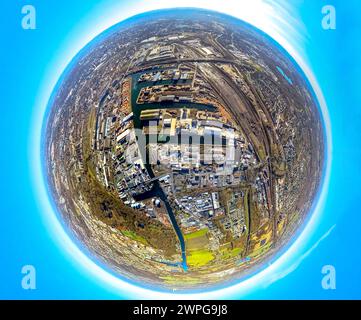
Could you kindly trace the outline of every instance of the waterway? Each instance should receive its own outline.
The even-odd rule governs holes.
[[[153,103],[138,104],[137,101],[138,96],[141,89],[148,86],[161,85],[191,84],[191,80],[182,80],[172,81],[172,80],[152,82],[138,82],[139,76],[145,72],[140,72],[132,75],[131,103],[132,107],[134,126],[137,129],[142,129],[142,124],[140,118],[141,110],[158,109],[175,109],[188,108],[202,110],[207,110],[212,112],[217,111],[215,107],[211,105],[189,102],[185,102],[179,103],[175,102]],[[178,237],[181,249],[182,263],[176,264],[182,267],[185,272],[188,268],[186,260],[186,247],[184,237],[178,224],[175,215],[166,195],[160,185],[159,181],[155,181],[151,190],[133,198],[137,201],[156,197],[162,200],[165,206],[174,229]],[[147,146],[149,142],[149,135],[146,139],[145,145],[139,149],[140,153],[148,173],[151,178],[155,178],[151,165],[146,161],[147,157]],[[201,144],[204,143],[204,137],[199,137]],[[174,266],[174,263],[161,262]],[[218,143],[222,144],[226,142],[221,140]],[[211,136],[213,142],[218,141]],[[155,71],[156,69],[151,70]]]
[[[149,103],[142,104],[138,104],[137,101],[138,96],[141,89],[149,86],[160,85],[180,85],[189,84],[193,81],[189,80],[178,80],[174,81],[170,80],[163,80],[155,82],[142,82],[138,83],[138,79],[143,72],[139,72],[132,75],[132,83],[131,98],[132,110],[134,117],[134,126],[141,129],[140,114],[142,110],[157,109],[173,109],[192,108],[200,110],[216,111],[215,107],[211,105],[189,102],[175,103],[171,102]],[[155,69],[151,71],[155,71]]]
[[[293,83],[290,77],[289,78],[281,67],[278,66],[276,67],[279,72],[290,85],[293,85]]]
[[[141,72],[136,74],[132,75],[132,83],[131,100],[134,123],[135,128],[142,129],[142,125],[140,118],[141,111],[147,109],[167,109],[192,108],[200,110],[204,110],[215,111],[215,107],[210,105],[189,102],[183,103],[174,103],[170,102],[162,103],[155,103],[137,104],[137,100],[140,90],[145,87],[153,85],[175,84],[184,84],[188,82],[182,80],[178,81],[170,81],[146,82],[138,83],[139,76],[145,72]],[[186,247],[183,234],[178,224],[173,210],[164,191],[161,187],[159,181],[153,181],[153,188],[149,191],[133,198],[137,201],[156,197],[162,200],[166,208],[170,220],[179,240],[181,251],[182,261],[178,264],[163,262],[161,262],[173,266],[181,266],[185,272],[188,270],[186,258]],[[147,146],[149,139],[147,136],[145,148],[140,148],[141,155],[148,173],[151,178],[155,177],[154,173],[150,164],[145,161],[147,158]]]
[[[151,190],[140,195],[133,197],[137,201],[141,201],[145,199],[153,198],[154,197],[158,198],[162,200],[165,206],[173,227],[176,233],[179,240],[181,249],[182,261],[180,264],[184,271],[187,271],[186,254],[185,242],[184,237],[176,220],[175,215],[166,195],[160,185],[158,181],[154,181],[153,186]],[[155,177],[152,169],[150,165],[147,165],[146,167],[151,178]],[[169,263],[164,262],[162,262],[167,264]],[[174,265],[173,263],[169,265]]]

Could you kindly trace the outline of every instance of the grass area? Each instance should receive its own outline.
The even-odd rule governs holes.
[[[189,267],[201,267],[206,265],[211,261],[214,259],[214,255],[208,250],[193,250],[195,251],[190,251],[188,256],[187,257],[187,263]]]
[[[207,237],[208,229],[209,228],[205,228],[188,234],[185,234],[184,236],[186,244],[187,255],[191,253],[190,252],[199,250],[203,250],[209,246],[209,241]]]
[[[241,248],[237,247],[232,249],[229,248],[222,250],[222,259],[228,259],[233,258],[241,254],[242,250]]]
[[[261,222],[259,209],[257,203],[253,197],[253,196],[255,193],[255,192],[252,187],[249,195],[250,205],[249,211],[250,217],[250,221],[249,232],[252,234],[257,233],[260,228],[261,228],[260,223]]]
[[[222,189],[219,193],[219,199],[221,206],[225,207],[226,210],[226,214],[229,214],[229,205],[228,205],[231,199],[230,193],[231,195],[231,193],[229,189]]]
[[[288,225],[291,225],[297,222],[297,220],[299,217],[299,212],[294,212],[288,215]]]
[[[247,190],[244,197],[244,208],[245,224],[247,229],[247,233],[250,232],[250,222],[249,211],[248,202],[248,198],[250,195],[250,194],[249,190]]]
[[[92,149],[91,140],[93,132],[96,114],[94,108],[89,117],[87,125],[83,130],[83,140],[84,173],[82,185],[78,186],[79,190],[89,202],[90,209],[98,219],[107,224],[121,231],[124,230],[123,235],[142,244],[148,245],[157,250],[162,250],[165,256],[170,257],[175,254],[179,254],[177,247],[178,240],[173,229],[169,227],[165,227],[158,221],[152,221],[144,214],[140,214],[135,210],[127,206],[119,199],[119,195],[115,192],[108,191],[97,178],[94,160],[94,153]]]
[[[141,243],[145,245],[147,245],[147,240],[143,237],[139,235],[132,231],[126,230],[125,231],[121,231],[123,235],[131,239]]]
[[[271,249],[272,243],[270,242],[264,245],[265,246],[260,247],[256,250],[252,251],[248,256],[253,258],[258,256],[270,250],[268,249]]]
[[[256,135],[251,132],[250,135],[250,139],[253,143],[254,144],[254,148],[260,160],[263,161],[266,159],[266,151],[264,147],[260,142]]]
[[[281,235],[285,226],[285,224],[286,220],[284,219],[278,224],[277,229],[277,234],[280,235]]]
[[[252,238],[252,242],[254,245],[252,250],[249,255],[251,257],[255,257],[261,254],[262,254],[270,249],[272,245],[272,233],[273,233],[271,224],[272,223],[268,222],[261,227],[262,234],[260,235],[253,235]],[[263,246],[262,242],[264,242]]]
[[[206,235],[208,231],[208,228],[203,228],[205,229],[201,229],[197,231],[190,233],[184,235],[185,240],[190,240],[196,238],[201,237]]]
[[[181,276],[174,275],[170,276],[165,276],[160,278],[166,282],[164,283],[175,285],[184,285],[185,283],[188,284],[196,284],[200,283],[200,280],[194,277],[188,277],[183,275]]]

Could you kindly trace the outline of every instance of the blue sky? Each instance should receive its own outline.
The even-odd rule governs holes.
[[[44,209],[34,178],[34,133],[42,124],[39,117],[42,102],[46,100],[49,89],[66,65],[82,46],[107,27],[135,13],[168,6],[165,1],[92,1],[25,1],[4,1],[0,4],[2,49],[0,53],[1,65],[2,116],[1,187],[1,211],[3,220],[0,226],[1,248],[0,298],[45,299],[84,299],[88,298],[113,299],[147,297],[143,294],[113,286],[86,267],[59,243],[59,238],[49,224],[48,216],[52,214]],[[360,5],[356,1],[320,0],[288,1],[286,5],[274,8],[263,6],[262,1],[231,1],[225,6],[223,1],[194,1],[191,5],[229,12],[245,19],[296,48],[314,74],[326,100],[332,131],[332,162],[328,191],[317,224],[304,240],[299,250],[274,273],[275,280],[257,284],[252,290],[241,289],[226,293],[219,298],[249,299],[256,298],[306,299],[361,298],[360,203],[361,154],[360,142],[361,134],[360,77],[361,64],[360,20],[357,14]],[[324,31],[321,26],[321,7],[326,4],[335,5],[337,12],[337,30]],[[33,4],[37,11],[37,30],[23,30],[21,26],[21,7],[25,4]],[[37,289],[29,291],[21,288],[21,267],[28,264],[35,265],[37,273]],[[323,290],[321,286],[321,268],[325,265],[334,265],[336,269],[337,290]],[[174,1],[175,5],[187,5],[188,1]],[[291,28],[285,28],[284,20],[290,22]]]

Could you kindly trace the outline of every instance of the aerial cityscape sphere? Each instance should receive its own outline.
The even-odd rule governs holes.
[[[295,235],[307,218],[316,199],[322,178],[325,140],[323,124],[317,101],[303,73],[290,56],[266,34],[239,20],[222,14],[198,9],[171,9],[142,14],[115,25],[90,42],[74,59],[59,82],[48,105],[49,111],[45,122],[44,151],[46,174],[52,199],[64,223],[93,258],[121,277],[139,285],[174,290],[204,289],[234,283],[259,270],[295,239]]]

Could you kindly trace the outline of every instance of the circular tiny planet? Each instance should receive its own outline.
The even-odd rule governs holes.
[[[303,224],[316,200],[323,174],[325,137],[323,124],[317,101],[302,71],[282,48],[264,33],[238,19],[214,12],[196,9],[173,9],[146,13],[117,24],[93,40],[77,55],[61,77],[49,103],[43,140],[45,169],[51,197],[60,216],[70,233],[75,236],[91,257],[120,277],[138,285],[169,290],[202,290],[210,287],[223,286],[239,281],[261,269],[293,241],[298,230]]]

